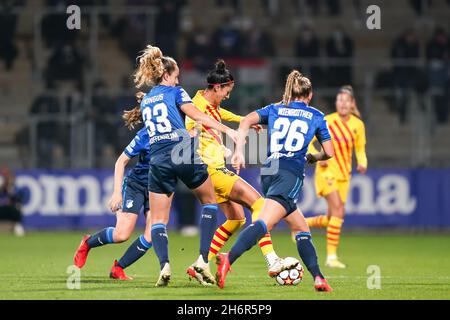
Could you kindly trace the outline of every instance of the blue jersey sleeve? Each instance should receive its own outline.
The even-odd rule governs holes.
[[[132,158],[140,154],[140,153],[145,147],[143,139],[138,135],[135,136],[135,137],[125,149],[124,152],[124,154],[130,158]]]
[[[331,137],[328,128],[327,121],[322,117],[319,123],[319,125],[317,129],[315,134],[319,142],[322,143],[328,140],[331,140]]]
[[[176,104],[179,109],[183,104],[192,103],[192,100],[188,93],[182,88],[180,87],[176,87],[177,90],[175,96]]]
[[[260,119],[259,124],[262,124],[267,125],[268,123],[269,116],[272,105],[269,105],[265,107],[257,110],[256,111],[258,114]]]

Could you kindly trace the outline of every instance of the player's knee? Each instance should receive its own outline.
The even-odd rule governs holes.
[[[332,217],[333,216],[338,217],[342,217],[344,212],[345,206],[342,202],[335,202],[330,209]]]

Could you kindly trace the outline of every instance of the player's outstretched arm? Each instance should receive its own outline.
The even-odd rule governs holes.
[[[109,202],[109,207],[112,212],[115,212],[120,209],[120,206],[122,202],[122,192],[121,188],[124,175],[125,169],[130,160],[130,158],[124,153],[122,153],[117,160],[115,164],[114,177],[114,186],[113,193]]]
[[[260,120],[260,115],[256,112],[252,112],[243,119],[241,120],[238,132],[238,137],[234,154],[232,160],[232,165],[238,175],[242,166],[244,169],[245,167],[244,146],[250,127],[259,124]]]
[[[227,110],[223,108],[220,108],[219,112],[221,116],[222,120],[230,122],[234,122],[239,123],[245,118],[242,116],[237,115],[232,112]],[[257,124],[256,125],[252,125],[251,128],[255,130],[258,133],[262,131],[263,129],[263,127],[261,125]]]
[[[200,123],[213,129],[217,130],[226,134],[236,142],[237,140],[237,132],[234,130],[228,127],[213,119],[204,113],[198,110],[196,106],[192,103],[188,103],[181,106],[181,110],[189,117],[195,121]]]

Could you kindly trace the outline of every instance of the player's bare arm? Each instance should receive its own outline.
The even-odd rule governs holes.
[[[312,164],[319,161],[327,163],[324,161],[331,159],[334,155],[334,148],[332,143],[331,140],[329,140],[322,143],[322,149],[319,153],[313,154],[307,154],[306,156],[308,163]]]
[[[192,119],[203,124],[226,134],[235,142],[237,141],[237,135],[238,135],[236,131],[224,125],[208,116],[197,109],[194,104],[188,103],[181,106],[181,110],[188,116]]]
[[[122,153],[117,160],[115,164],[114,177],[114,188],[113,193],[109,202],[109,208],[113,213],[120,209],[120,206],[122,202],[122,196],[121,187],[124,175],[125,169],[130,160],[128,156]]]

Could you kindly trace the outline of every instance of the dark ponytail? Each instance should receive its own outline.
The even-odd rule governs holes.
[[[234,78],[230,72],[227,68],[225,61],[222,59],[220,59],[216,61],[214,70],[210,71],[207,77],[208,89],[212,89],[214,86],[218,85],[223,86],[228,85],[234,82]]]

